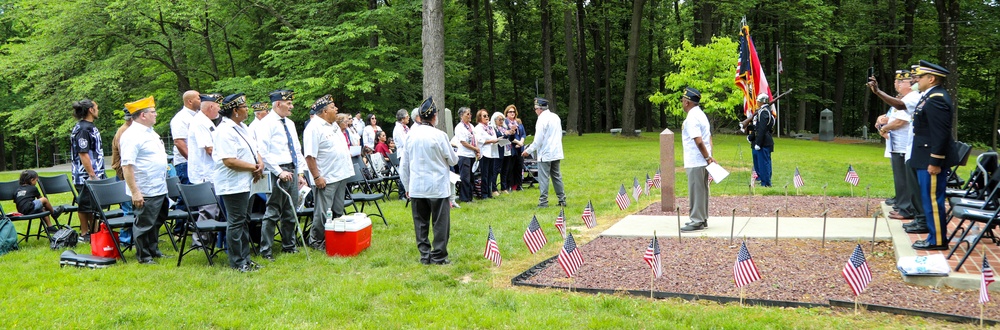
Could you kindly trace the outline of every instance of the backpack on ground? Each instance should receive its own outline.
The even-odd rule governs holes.
[[[78,241],[78,234],[72,229],[67,226],[61,225],[56,225],[59,229],[53,234],[49,235],[50,247],[53,250],[65,249],[75,247]]]
[[[0,220],[0,255],[3,255],[7,253],[18,249],[18,234],[11,220],[5,217]]]

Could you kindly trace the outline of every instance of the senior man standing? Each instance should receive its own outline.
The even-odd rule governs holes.
[[[682,108],[687,114],[682,126],[682,140],[684,165],[688,181],[689,207],[690,222],[679,230],[686,232],[700,230],[707,228],[709,191],[708,186],[708,175],[707,166],[715,161],[711,156],[712,147],[710,127],[710,122],[700,107],[700,91],[691,87],[687,87],[682,98]]]
[[[135,222],[133,228],[133,234],[136,247],[136,254],[140,264],[157,264],[153,259],[164,256],[158,247],[158,232],[168,213],[168,205],[166,201],[167,187],[166,183],[167,169],[167,157],[164,145],[160,137],[153,129],[157,116],[154,100],[152,96],[124,105],[133,116],[133,124],[123,133],[121,141],[121,164],[128,189],[125,191],[131,196],[134,208]]]
[[[567,207],[560,167],[560,163],[564,156],[562,146],[562,130],[560,117],[549,110],[548,101],[543,98],[535,98],[534,109],[538,117],[536,124],[534,141],[522,153],[523,158],[537,151],[538,173],[540,194],[538,207],[548,207],[548,193],[549,179],[551,178],[558,201],[559,206]]]
[[[354,172],[347,139],[344,138],[339,125],[334,124],[338,115],[338,109],[332,97],[328,94],[318,99],[311,107],[316,114],[316,119],[311,121],[304,131],[303,146],[303,152],[306,158],[306,163],[314,180],[316,190],[314,194],[315,204],[312,224],[309,234],[310,246],[319,250],[323,250],[325,246],[325,230],[324,225],[327,220],[326,215],[326,210],[332,210],[332,217],[336,218],[345,214],[344,206],[347,180],[353,176]]]

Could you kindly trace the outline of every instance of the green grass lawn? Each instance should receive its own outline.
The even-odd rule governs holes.
[[[278,254],[276,263],[255,259],[267,268],[255,273],[241,274],[227,268],[224,255],[210,268],[203,254],[191,254],[179,268],[166,258],[157,266],[135,264],[134,252],[127,252],[130,263],[101,270],[58,268],[58,252],[49,250],[47,242],[32,240],[13,253],[0,257],[0,323],[6,328],[375,328],[549,328],[582,326],[588,328],[933,328],[957,326],[937,321],[872,313],[855,314],[827,309],[782,309],[672,300],[655,300],[618,295],[593,295],[510,286],[510,279],[540,260],[557,254],[561,243],[552,224],[559,208],[536,209],[538,190],[534,188],[486,201],[477,201],[452,210],[450,253],[452,266],[421,266],[414,242],[410,211],[399,200],[381,204],[391,226],[387,227],[374,218],[373,245],[356,258],[331,258],[313,250],[293,255]],[[619,185],[655,172],[659,157],[657,136],[626,139],[596,134],[564,139],[566,159],[562,165],[568,198],[567,227],[583,241],[588,241],[615,222],[659,199],[659,191],[621,212],[612,201]],[[889,197],[892,189],[890,168],[880,145],[847,145],[780,139],[774,156],[774,189],[757,189],[757,193],[784,194],[780,186],[790,181],[795,167],[799,166],[807,184],[802,194],[822,195],[821,185],[829,182],[829,195],[850,195],[849,185],[842,180],[849,163],[854,165],[862,180],[855,194],[863,194],[863,187],[870,183],[872,196]],[[734,173],[731,178],[712,189],[712,195],[747,195],[746,180],[750,166],[749,149],[739,136],[715,136],[715,158]],[[537,257],[530,255],[520,237],[532,215],[537,215],[550,241]],[[482,256],[488,226],[492,226],[505,261],[498,269]],[[599,227],[588,231],[578,216],[589,199],[594,201]],[[687,195],[683,170],[677,176],[677,196]],[[682,257],[664,253],[665,262],[683,262]],[[88,254],[90,245],[79,244],[75,250]],[[161,242],[161,249],[176,256],[167,242]],[[0,180],[16,180],[16,174],[4,173]],[[729,269],[719,269],[720,276],[728,276]],[[743,150],[745,162],[738,160],[739,149]],[[3,203],[5,210],[13,210],[13,204]],[[682,162],[678,144],[677,165]]]

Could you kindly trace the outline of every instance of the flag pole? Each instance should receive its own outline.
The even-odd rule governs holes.
[[[780,55],[780,51],[777,41],[776,43],[776,58],[775,56],[776,64],[776,86],[780,94],[780,76],[781,72]],[[778,138],[780,138],[781,134],[781,126],[780,104],[780,100],[775,100],[775,110],[776,116],[778,120],[776,121]]]
[[[983,325],[984,313],[985,303],[980,303],[980,327],[984,326]],[[983,259],[984,261],[985,259],[986,248],[985,244],[982,246],[981,255]],[[983,286],[980,290],[987,290],[987,287]],[[988,291],[985,293],[988,294]],[[983,279],[980,280],[983,281]]]
[[[651,269],[650,276],[650,297],[652,300],[653,296],[654,287],[655,273],[655,269]],[[654,229],[654,236],[653,234],[654,242],[656,237],[656,232]],[[654,257],[655,259],[655,254]]]

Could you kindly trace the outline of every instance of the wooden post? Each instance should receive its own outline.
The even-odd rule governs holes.
[[[674,133],[669,129],[664,129],[660,135],[660,160],[661,182],[661,211],[666,212],[675,208],[675,159],[674,144],[675,140]]]

